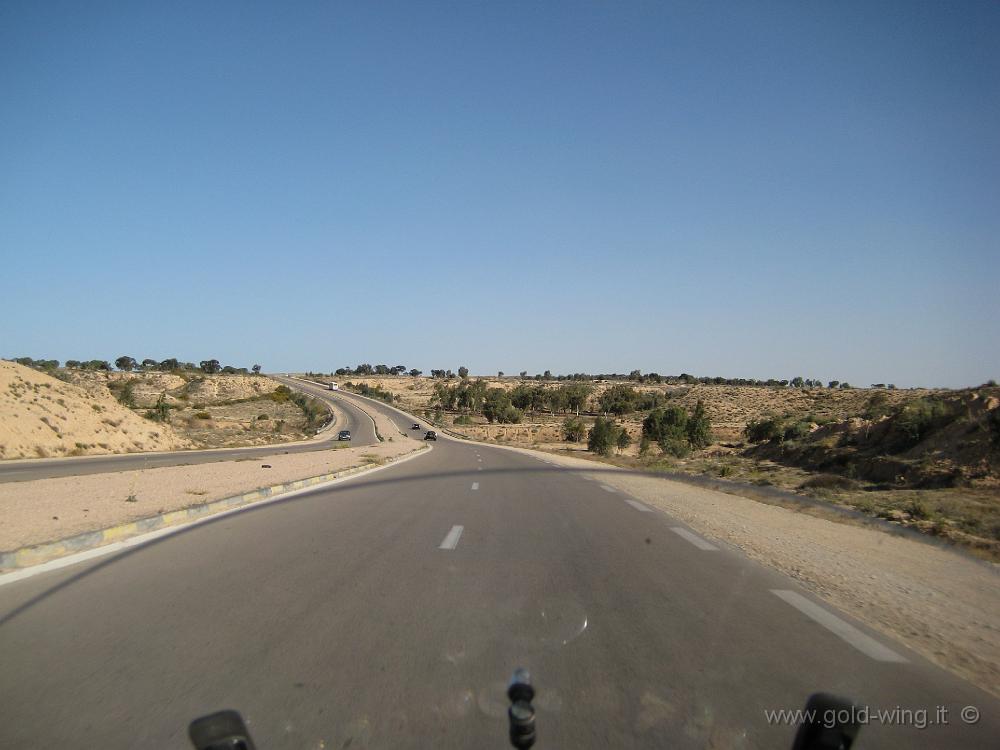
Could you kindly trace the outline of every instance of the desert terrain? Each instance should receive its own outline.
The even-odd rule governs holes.
[[[574,382],[492,377],[447,380],[404,376],[345,376],[328,376],[345,387],[372,389],[391,396],[393,403],[453,432],[477,440],[530,447],[656,473],[717,478],[727,491],[740,492],[740,486],[771,487],[902,526],[954,542],[989,560],[1000,560],[1000,388],[991,384],[965,390],[644,384],[615,381],[585,382],[590,390],[580,414],[584,435],[568,441],[564,423],[576,414],[568,408],[525,408],[516,423],[491,422],[476,409],[442,403],[441,391],[480,381],[488,389],[498,388],[512,394],[518,387],[554,392]],[[679,456],[663,450],[654,442],[643,445],[643,422],[653,409],[636,408],[619,415],[608,415],[628,436],[628,444],[602,456],[588,449],[586,433],[600,416],[602,394],[625,385],[661,408],[678,407],[690,413],[701,402],[711,424],[709,443]],[[776,492],[767,501],[786,502]],[[764,435],[747,435],[753,425]]]

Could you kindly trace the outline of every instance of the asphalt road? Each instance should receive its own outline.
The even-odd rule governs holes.
[[[947,726],[866,726],[856,747],[996,747],[1000,731],[998,701],[823,604],[813,620],[792,604],[817,603],[790,580],[721,545],[713,550],[676,520],[578,474],[526,454],[442,439],[431,453],[351,481],[198,525],[130,551],[0,586],[0,747],[186,747],[185,725],[197,715],[232,706],[245,713],[259,748],[503,748],[506,744],[504,682],[517,665],[531,669],[537,688],[539,748],[789,748],[795,728],[767,723],[764,710],[800,708],[810,692],[826,689],[879,709],[926,710],[932,722],[938,705],[949,708]],[[981,711],[979,723],[966,726],[958,715],[966,705]],[[393,415],[402,429],[410,419]]]
[[[51,459],[36,459],[9,461],[0,461],[0,482],[8,482],[162,467],[205,463],[258,457],[280,453],[297,453],[328,449],[333,443],[337,443],[337,433],[344,428],[352,432],[352,445],[369,445],[377,441],[372,421],[367,415],[338,393],[311,386],[298,380],[276,377],[280,381],[324,400],[337,403],[346,414],[346,421],[338,422],[327,434],[326,438],[308,442],[257,447],[128,454]]]

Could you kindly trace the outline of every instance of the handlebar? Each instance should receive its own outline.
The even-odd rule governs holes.
[[[857,715],[854,704],[846,699],[823,693],[816,693],[809,697],[804,714],[807,719],[799,728],[791,750],[849,750],[858,735],[860,724],[851,721],[823,722],[820,717],[852,717]],[[189,726],[189,736],[196,750],[257,750],[240,713],[233,710],[224,710],[194,720]],[[535,710],[531,703],[535,695],[529,671],[519,668],[513,674],[507,692],[510,703],[508,715],[510,745],[519,750],[528,750],[536,743]]]

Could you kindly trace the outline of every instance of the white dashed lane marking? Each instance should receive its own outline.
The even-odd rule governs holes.
[[[629,498],[625,498],[625,502],[627,503],[637,510],[644,512],[652,512],[651,508],[640,502]]]
[[[456,548],[464,529],[464,527],[460,525],[454,525],[439,546],[439,549],[443,549],[452,550]]]
[[[771,590],[774,594],[816,622],[829,630],[855,648],[876,661],[902,663],[906,663],[907,659],[875,640],[858,629],[807,598],[791,590]]]
[[[601,488],[610,493],[617,493],[616,489],[610,486],[605,484],[600,484]]]
[[[474,491],[479,489],[479,484],[478,482],[474,482],[473,484],[472,482],[471,490],[473,490]]]
[[[682,527],[672,527],[671,530],[698,548],[705,551],[716,551],[718,548],[695,534]]]

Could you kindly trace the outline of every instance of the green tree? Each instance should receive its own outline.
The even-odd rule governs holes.
[[[616,441],[616,445],[618,449],[619,453],[621,453],[631,445],[631,438],[626,428],[620,428]]]
[[[624,384],[616,384],[602,393],[598,400],[601,411],[621,416],[634,410],[638,395],[632,386]]]
[[[160,362],[158,366],[159,370],[168,372],[180,369],[180,362],[175,358],[169,358]]]
[[[616,444],[620,428],[615,424],[613,420],[601,418],[597,418],[593,426],[588,434],[588,450],[604,456],[610,455]]]
[[[686,429],[688,441],[691,447],[697,449],[707,447],[711,442],[711,424],[702,400],[699,399],[693,412],[687,423]]]
[[[791,387],[802,388],[804,385],[804,379],[800,376],[796,376],[790,381]]]
[[[252,366],[252,370],[254,374],[255,375],[259,375],[261,371],[262,368],[260,364],[255,364]]]
[[[568,400],[565,388],[555,388],[547,391],[547,398],[549,407],[553,412],[565,412],[568,405]]]
[[[460,378],[464,380],[469,377],[469,372],[468,368],[464,366],[460,366],[458,370],[458,374]]]
[[[567,407],[579,414],[580,411],[585,409],[588,399],[593,391],[593,387],[584,383],[577,382],[562,387],[561,389],[565,396]]]
[[[409,371],[409,375],[412,377],[419,377],[422,373],[422,371],[418,369],[414,368]]]
[[[136,361],[133,357],[123,355],[115,360],[115,366],[122,371],[131,371],[136,369]]]
[[[532,402],[532,387],[524,383],[520,383],[508,393],[511,401],[514,406],[523,410],[530,409]]]
[[[489,388],[485,394],[482,411],[484,416],[490,423],[499,422],[503,422],[505,418],[512,415],[510,409],[518,410],[513,405],[509,396],[505,390],[501,388]]]
[[[220,362],[216,359],[201,361],[199,365],[200,369],[207,374],[215,374],[221,371],[221,367]]]

